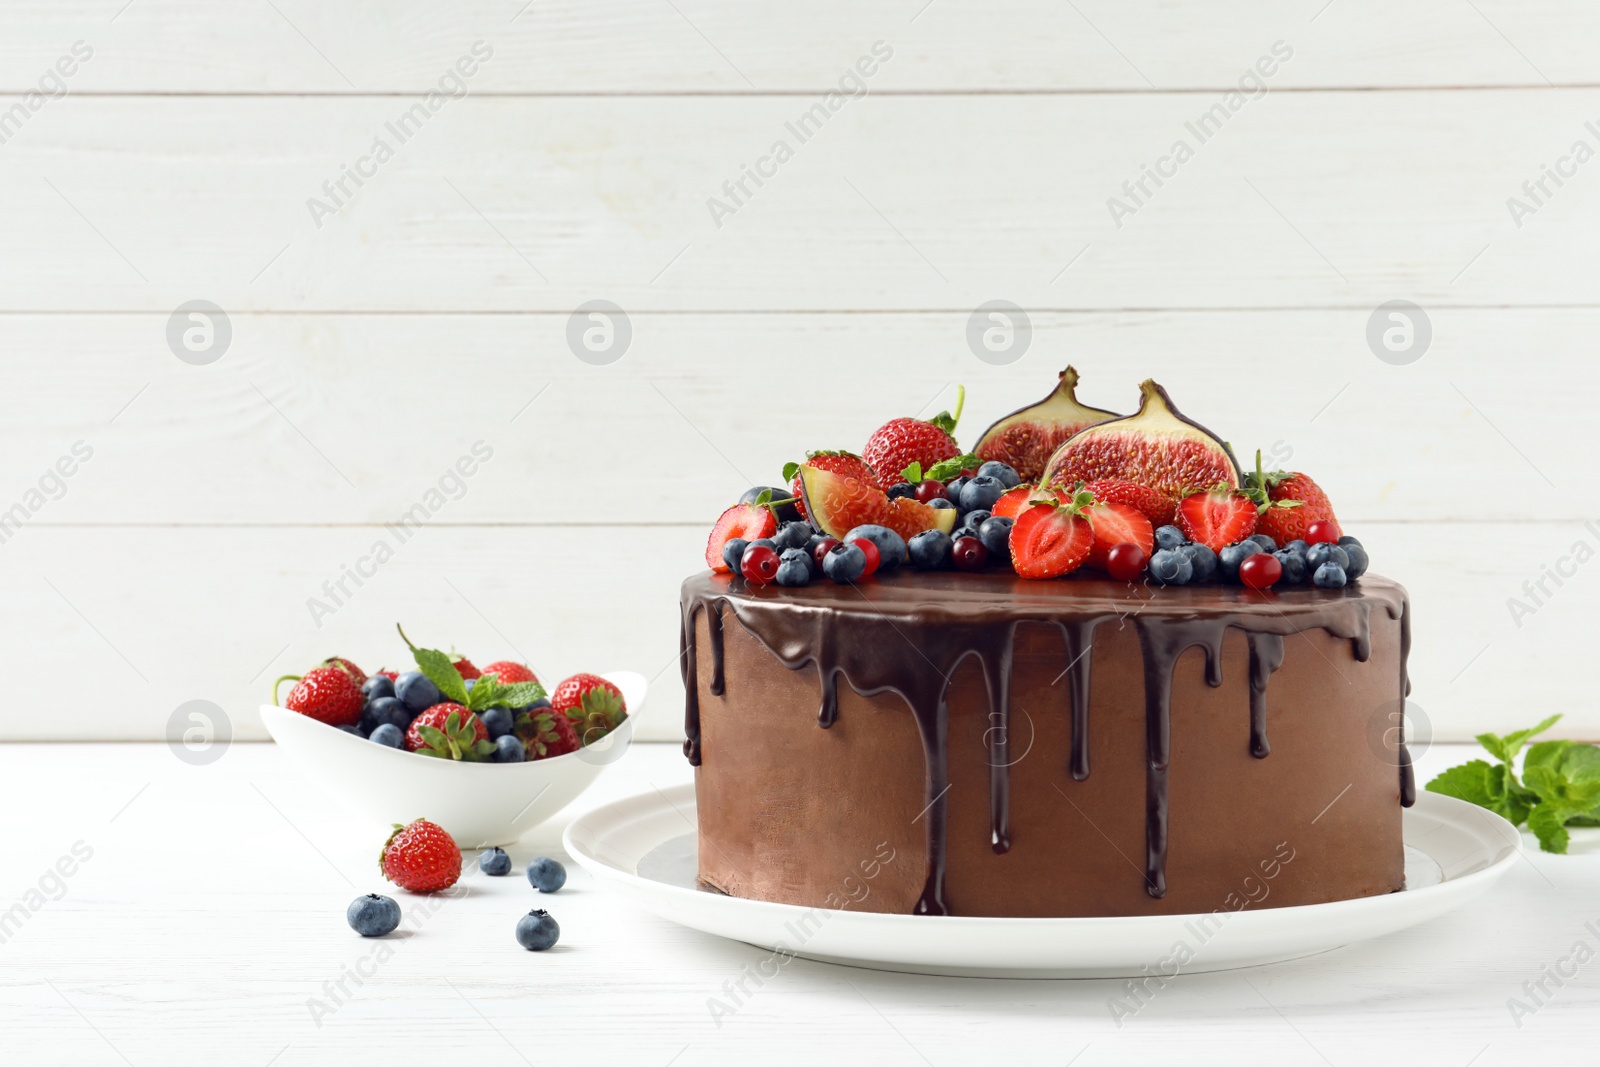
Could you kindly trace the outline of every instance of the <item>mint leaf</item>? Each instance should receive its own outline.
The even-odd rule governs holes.
[[[475,712],[484,710],[494,705],[496,697],[503,688],[498,682],[497,676],[491,675],[485,675],[479,677],[468,692],[467,708]]]
[[[536,682],[521,682],[501,687],[501,692],[497,700],[498,705],[510,708],[524,708],[538,700],[545,698],[547,694],[541,683]]]
[[[785,463],[782,469],[782,476],[785,483],[791,482],[798,472],[800,468],[800,464],[793,461]]]
[[[1566,853],[1569,842],[1569,835],[1565,827],[1565,820],[1573,814],[1552,804],[1540,804],[1531,813],[1528,820],[1529,829],[1535,833],[1543,851],[1561,854]]]
[[[1524,745],[1529,739],[1554,725],[1562,716],[1557,714],[1547,718],[1532,728],[1513,732],[1502,737],[1488,733],[1479,735],[1475,738],[1484,748],[1503,762],[1512,764]]]
[[[963,470],[980,466],[983,462],[980,457],[972,454],[967,454],[941,461],[924,472],[925,478],[943,481],[947,481],[959,475]]]
[[[902,479],[906,482],[914,484],[921,482],[924,478],[920,461],[912,461],[909,465],[900,472]]]
[[[1569,816],[1584,813],[1600,804],[1600,751],[1587,744],[1565,742],[1569,747],[1560,753],[1553,765],[1542,760],[1525,769],[1524,779],[1527,786],[1537,794],[1542,804],[1564,810]]]
[[[1503,765],[1492,765],[1482,760],[1474,760],[1465,764],[1446,770],[1429,782],[1425,788],[1430,791],[1464,800],[1497,813],[1515,825],[1520,825],[1527,818],[1530,805],[1522,795],[1522,791],[1507,781],[1507,768]]]
[[[444,697],[453,702],[465,705],[468,700],[468,694],[461,675],[448,655],[437,650],[413,648],[413,657],[419,669],[437,686]]]

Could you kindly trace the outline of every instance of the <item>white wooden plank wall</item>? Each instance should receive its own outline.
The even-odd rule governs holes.
[[[254,710],[272,677],[338,651],[370,667],[398,660],[391,624],[486,659],[521,653],[545,674],[621,666],[657,676],[645,736],[678,734],[676,584],[697,565],[708,522],[735,494],[809,448],[857,446],[887,416],[937,411],[967,384],[966,436],[1046,390],[1066,361],[1081,368],[1087,402],[1126,410],[1145,375],[1241,449],[1276,446],[1321,480],[1384,571],[1414,591],[1416,700],[1442,739],[1522,725],[1559,709],[1573,732],[1600,736],[1585,663],[1599,595],[1600,491],[1586,430],[1600,389],[1594,256],[1600,218],[1600,153],[1600,11],[1581,3],[956,3],[506,2],[344,4],[107,0],[96,3],[0,3],[0,362],[0,513],[21,505],[20,532],[0,525],[0,637],[13,696],[0,716],[0,738],[159,738],[178,703],[200,697],[223,705],[241,737],[262,737]],[[991,298],[1027,308],[1035,334],[1020,361],[992,367],[967,348],[967,316]],[[1409,366],[1380,362],[1366,342],[1372,309],[1400,298],[1427,310],[1432,346]],[[569,313],[596,298],[624,308],[633,340],[617,362],[591,366],[568,349]],[[192,299],[224,308],[233,338],[220,361],[191,366],[168,349],[169,314]],[[478,441],[492,451],[404,544],[385,525],[416,505]],[[92,679],[102,695],[59,707],[60,675]],[[339,603],[322,590],[349,566],[374,572]],[[824,115],[803,141],[789,127],[820,102]],[[361,563],[380,539],[395,550],[381,566]],[[1163,163],[1181,138],[1193,158]]]

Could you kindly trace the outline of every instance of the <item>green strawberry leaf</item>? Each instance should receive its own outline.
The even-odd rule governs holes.
[[[418,750],[421,754],[448,759],[451,743],[448,737],[436,728],[428,725],[423,724],[417,726],[418,733],[424,743],[424,747]]]
[[[474,742],[466,752],[464,758],[473,761],[481,762],[489,760],[494,754],[496,747],[494,743],[484,740]]]

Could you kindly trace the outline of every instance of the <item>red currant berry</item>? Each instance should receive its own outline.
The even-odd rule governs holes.
[[[1266,589],[1279,580],[1282,575],[1282,564],[1274,555],[1267,553],[1258,553],[1248,557],[1240,563],[1239,576],[1241,583],[1252,589]]]
[[[914,495],[919,502],[928,503],[935,499],[949,499],[947,487],[943,483],[935,479],[927,479],[917,485]]]
[[[982,569],[987,562],[988,550],[977,537],[963,536],[955,539],[952,544],[952,563],[958,570],[975,571]]]
[[[777,552],[765,545],[751,545],[745,552],[741,560],[741,572],[747,582],[753,585],[765,585],[773,581],[779,565],[779,557]]]
[[[1305,539],[1308,544],[1327,543],[1336,542],[1341,534],[1338,524],[1331,520],[1318,520],[1310,523],[1306,530]]]
[[[840,543],[837,538],[829,537],[823,537],[816,545],[813,551],[813,556],[819,568],[822,566],[823,560],[827,553]]]
[[[875,573],[881,562],[881,555],[875,543],[865,538],[857,538],[850,543],[861,550],[866,559],[866,565],[862,577],[868,577]]]
[[[1106,564],[1106,571],[1112,578],[1128,582],[1134,581],[1142,576],[1147,562],[1147,554],[1139,544],[1124,542],[1113,546],[1107,553]]]

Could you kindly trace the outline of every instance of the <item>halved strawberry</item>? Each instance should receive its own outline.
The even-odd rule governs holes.
[[[880,490],[884,487],[874,470],[859,455],[843,450],[808,451],[806,464],[834,474],[856,479]],[[802,518],[809,518],[803,498],[802,485],[799,475],[800,464],[790,463],[785,465],[784,474],[791,484],[791,494],[796,500],[796,508]]]
[[[1097,500],[1108,503],[1128,504],[1138,509],[1150,522],[1153,528],[1173,523],[1176,502],[1158,490],[1132,482],[1110,479],[1102,479],[1084,484],[1083,488],[1094,494]]]
[[[1149,519],[1131,504],[1096,502],[1083,510],[1093,530],[1094,542],[1087,563],[1101,569],[1106,569],[1107,555],[1114,546],[1123,543],[1137,544],[1148,558],[1152,553],[1154,541],[1153,527]]]
[[[799,468],[802,491],[811,523],[825,534],[839,538],[858,525],[871,524],[886,525],[893,512],[889,498],[875,485],[859,479],[834,474],[806,463]]]
[[[1082,509],[1087,500],[1086,494],[1078,494],[1070,504],[1046,502],[1030,505],[1017,516],[1010,534],[1010,547],[1014,569],[1019,577],[1034,579],[1054,578],[1075,570],[1088,558],[1096,539],[1090,521],[1083,516]]]
[[[890,501],[891,511],[884,524],[908,541],[918,533],[932,529],[938,529],[949,534],[954,528],[957,512],[955,508],[936,508],[909,497],[899,497]]]
[[[777,519],[770,508],[754,504],[737,504],[724,511],[715,524],[708,540],[705,558],[707,565],[713,572],[726,573],[730,570],[722,558],[723,549],[728,541],[736,537],[751,540],[770,536],[777,531]]]
[[[1195,493],[1184,497],[1177,506],[1176,524],[1189,540],[1203,544],[1215,551],[1249,537],[1255,532],[1259,513],[1257,503],[1244,493],[1220,483],[1210,490]]]
[[[1028,505],[1031,501],[1049,501],[1053,496],[1058,502],[1069,503],[1072,495],[1070,491],[1043,489],[1028,483],[1023,483],[1003,493],[991,509],[992,516],[1015,519]]]

